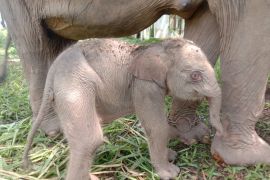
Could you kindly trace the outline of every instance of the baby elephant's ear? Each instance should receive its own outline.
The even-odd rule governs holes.
[[[137,78],[143,80],[152,81],[162,88],[166,89],[166,76],[168,67],[167,66],[164,57],[161,56],[163,55],[148,53],[145,52],[137,56],[133,61],[129,68],[129,72],[135,76]]]

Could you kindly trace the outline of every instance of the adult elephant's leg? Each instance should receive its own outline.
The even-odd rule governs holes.
[[[44,88],[48,70],[50,66],[59,53],[66,47],[72,44],[73,41],[63,39],[54,34],[50,34],[50,39],[45,33],[40,35],[42,35],[44,40],[42,46],[42,51],[36,51],[36,59],[29,60],[29,56],[26,60],[24,57],[25,68],[25,72],[29,77],[29,81],[30,89],[29,87],[30,95],[30,101],[33,114],[33,120],[35,120],[38,114],[43,94],[43,90]],[[51,112],[46,116],[50,116],[46,120],[42,122],[40,127],[47,135],[52,136],[56,135],[60,130],[60,125],[57,117],[53,109],[51,109]],[[31,67],[30,74],[29,73],[29,66]],[[33,35],[32,38],[36,38]],[[52,32],[45,32],[50,33]],[[28,50],[31,51],[31,49]]]
[[[45,30],[40,21],[38,14],[31,14],[34,13],[38,13],[38,11],[28,11],[28,8],[24,1],[16,0],[12,1],[5,1],[1,2],[0,10],[8,26],[9,31],[13,40],[14,40],[19,55],[21,59],[25,75],[28,81],[29,81],[30,101],[33,113],[33,120],[38,113],[41,101],[44,86],[48,69],[50,65],[60,51],[66,46],[70,44],[70,41],[61,39],[57,37],[51,33]],[[59,123],[56,119],[55,113],[53,111],[50,115],[52,118],[46,122],[43,123],[41,127],[47,134],[53,134],[59,131]]]
[[[200,7],[193,16],[185,21],[185,25],[184,38],[191,40],[201,47],[201,48],[207,56],[211,64],[214,66],[219,55],[220,51],[220,38],[218,25],[215,17],[210,11],[207,3],[205,1]]]
[[[270,146],[258,136],[255,130],[255,125],[261,113],[264,106],[264,98],[269,70],[270,70],[270,17],[269,4],[265,1],[256,1],[214,0],[209,0],[210,9],[214,12],[220,25],[221,39],[221,52],[222,84],[223,95],[222,110],[223,114],[222,116],[223,122],[226,132],[224,136],[220,137],[216,135],[212,144],[211,150],[214,155],[222,159],[229,164],[243,164],[270,163]]]
[[[219,34],[218,25],[215,18],[211,13],[208,7],[208,3],[204,3],[196,12],[192,17],[192,18],[185,21],[185,30],[184,37],[188,39],[193,41],[200,46],[205,53],[209,59],[212,65],[214,65],[218,57],[219,53],[219,46],[220,42]],[[199,103],[200,102],[183,101],[175,99],[173,101],[171,113],[169,115],[169,121],[174,123],[177,127],[179,135],[183,142],[187,144],[191,144],[197,142],[198,140],[205,143],[209,142],[209,130],[207,126],[197,118],[196,113],[196,109]]]

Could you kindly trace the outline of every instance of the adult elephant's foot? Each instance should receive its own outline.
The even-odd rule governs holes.
[[[261,138],[257,134],[255,130],[251,130],[245,129],[247,130],[243,134],[239,134],[239,132],[244,132],[240,130],[236,133],[232,133],[228,132],[222,136],[215,136],[211,148],[211,152],[214,157],[217,161],[222,161],[228,164],[235,165],[250,165],[258,163],[270,163],[270,146]]]
[[[42,99],[43,89],[41,83],[42,85],[42,81],[45,85],[45,80],[47,76],[44,71],[38,71],[33,74],[31,74],[31,77],[33,77],[33,81],[31,78],[30,83],[30,101],[33,114],[33,116],[32,120],[35,121],[38,115]],[[51,108],[42,121],[39,127],[47,136],[51,137],[55,137],[60,131],[60,122],[53,108]]]
[[[51,137],[51,138],[56,136],[57,135],[61,132],[60,122],[56,114],[53,109],[50,109],[49,113],[47,114],[46,115],[42,121],[40,127],[39,127],[47,136]],[[39,108],[38,104],[40,104],[40,102],[38,101],[32,101],[32,106],[33,116],[32,120],[35,121],[38,115]]]
[[[54,137],[60,133],[61,132],[60,123],[58,119],[54,117],[55,118],[47,119],[41,123],[40,129],[48,136],[50,137]]]
[[[179,138],[179,140],[185,144],[189,145],[194,144],[199,142],[206,143],[210,143],[210,131],[208,127],[196,116],[196,108],[198,104],[198,102],[194,102],[174,100],[171,111],[168,118],[168,121],[171,127],[172,127],[170,132],[171,134],[171,138]]]
[[[60,133],[61,133],[60,121],[59,120],[55,114],[53,113],[55,112],[53,112],[49,113],[46,117],[47,118],[43,120],[40,126],[40,128],[47,136],[51,137],[51,138],[56,136]],[[33,122],[36,118],[34,115],[33,120]]]

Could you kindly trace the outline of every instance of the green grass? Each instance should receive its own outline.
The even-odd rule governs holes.
[[[4,49],[6,41],[7,34],[7,30],[5,29],[0,29],[0,63],[1,63],[4,56]],[[8,50],[8,52],[9,58],[13,59],[17,59],[18,57],[16,49],[13,42],[12,42]]]
[[[0,87],[0,96],[1,94],[0,102],[1,106],[0,107],[0,120],[1,118],[0,124],[2,123],[6,123],[13,122],[15,119],[16,121],[29,117],[31,114],[29,104],[29,96],[27,84],[22,75],[22,70],[18,63],[12,63],[14,64],[9,64],[8,71],[9,69],[9,73],[7,81]]]
[[[130,37],[126,37],[122,38],[119,38],[130,43],[134,44],[145,45],[153,43],[160,42],[161,40],[162,39],[152,38],[151,38],[147,40],[141,40],[136,38]]]
[[[32,162],[32,166],[31,170],[26,171],[21,168],[21,158],[27,135],[31,125],[31,114],[27,84],[22,75],[21,66],[17,63],[9,64],[9,73],[7,81],[0,87],[0,179],[17,179],[22,178],[32,180],[54,178],[59,179],[64,177],[66,172],[66,164],[68,160],[68,148],[65,139],[61,136],[51,139],[47,138],[43,133],[38,133],[34,140],[34,145],[31,151],[30,156]],[[128,179],[132,180],[153,179],[158,179],[149,160],[149,156],[146,139],[143,134],[141,126],[139,122],[134,115],[115,120],[112,124],[104,126],[103,130],[107,140],[98,150],[92,169],[92,172],[103,179],[111,178],[120,180]],[[171,141],[170,146],[179,153],[175,162],[179,166],[181,171],[177,179],[224,179],[228,180],[237,179],[270,179],[270,165],[259,165],[246,167],[221,165],[217,164],[212,158],[210,151],[210,145],[198,144],[190,146],[183,145],[177,141]],[[208,115],[206,102],[202,104],[198,110],[198,114],[207,120]],[[265,132],[269,132],[270,124],[266,122],[257,126]],[[171,98],[166,98],[167,106],[170,107]],[[218,72],[220,67],[215,67]]]

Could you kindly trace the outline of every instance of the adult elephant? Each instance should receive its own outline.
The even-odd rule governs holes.
[[[14,0],[10,1],[6,0],[0,0],[0,11],[5,19],[12,38],[14,41],[23,65],[25,75],[28,80],[30,88],[30,101],[33,113],[33,120],[36,117],[40,106],[42,94],[48,69],[55,58],[62,50],[74,43],[78,40],[93,37],[117,37],[130,35],[140,31],[151,25],[164,13],[169,13],[177,14],[184,17],[189,17],[196,9],[203,0],[135,0],[131,1],[121,0],[110,1],[104,0],[60,0],[56,1],[42,0]],[[46,134],[53,135],[59,131],[59,125],[53,109],[49,116],[51,116],[47,122],[42,123],[41,127]]]
[[[265,94],[268,76],[270,71],[270,13],[269,9],[270,5],[270,1],[258,0],[259,1],[247,0],[208,0],[209,8],[206,3],[198,9],[192,18],[186,21],[185,37],[199,44],[208,56],[212,64],[214,64],[220,53],[222,78],[222,121],[227,133],[222,137],[215,137],[212,143],[211,152],[217,157],[222,158],[227,164],[243,164],[270,163],[270,148],[268,144],[258,136],[255,130],[255,125],[264,107]],[[198,103],[179,101],[174,100],[172,109],[175,111],[170,114],[171,118],[180,114],[188,114],[191,119],[196,117],[195,112]],[[179,116],[178,121],[183,121],[187,118]]]
[[[222,107],[223,117],[223,123],[226,128],[226,134],[222,137],[215,137],[212,146],[212,153],[221,157],[226,163],[235,164],[251,164],[259,162],[270,163],[270,147],[257,134],[254,129],[255,124],[262,110],[264,99],[264,94],[270,66],[269,56],[270,52],[269,36],[270,30],[270,19],[269,2],[264,0],[207,0],[212,14],[205,4],[198,9],[191,19],[187,21],[186,36],[201,45],[213,63],[219,53],[221,57],[223,100]],[[62,0],[56,1],[43,0],[39,1],[31,0],[1,0],[0,5],[0,10],[3,14],[22,60],[26,76],[30,83],[30,99],[34,118],[37,114],[48,68],[59,52],[77,40],[92,37],[124,36],[136,33],[151,24],[164,13],[174,13],[186,18],[191,16],[202,0],[135,0],[128,3],[124,0],[117,0],[109,2],[104,0],[74,0],[66,1]],[[175,113],[180,113],[179,120],[182,124],[189,123],[186,119],[196,119],[192,113],[196,106],[189,102],[175,102],[172,109],[176,109],[180,106],[184,109],[188,109],[184,113],[179,110]],[[52,110],[50,122],[44,123],[42,128],[48,133],[58,131],[57,121]],[[195,126],[187,131],[197,131],[195,122]],[[254,27],[260,27],[257,31]],[[172,112],[171,116],[176,115]]]

